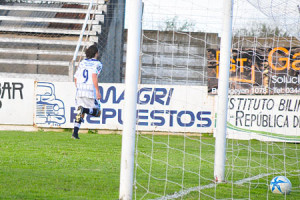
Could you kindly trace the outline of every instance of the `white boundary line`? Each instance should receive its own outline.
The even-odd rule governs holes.
[[[211,184],[189,188],[185,190],[179,192],[175,192],[174,194],[161,197],[152,200],[165,200],[179,198],[184,196],[190,193],[190,192],[199,191],[205,189],[207,189],[215,187],[216,184],[219,184],[217,183],[211,183]],[[267,174],[261,174],[248,178],[247,178],[234,182],[234,184],[240,185],[250,181],[255,180],[262,178],[266,176],[274,175],[279,173],[269,173]],[[291,171],[294,172],[300,172],[300,170],[294,170],[296,171]]]

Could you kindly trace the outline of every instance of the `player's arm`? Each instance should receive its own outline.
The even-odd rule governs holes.
[[[74,77],[75,88],[76,86],[77,88],[77,78]]]
[[[101,96],[98,85],[98,75],[95,73],[93,73],[92,76],[93,84],[95,88],[96,92],[96,97],[99,101],[101,98]]]
[[[79,75],[79,69],[78,67],[74,75],[74,79],[75,87],[77,87],[77,78]]]

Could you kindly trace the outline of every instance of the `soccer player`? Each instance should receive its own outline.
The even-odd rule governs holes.
[[[80,126],[83,121],[84,115],[87,114],[97,117],[101,116],[100,104],[99,100],[101,99],[101,96],[98,85],[98,76],[102,69],[102,63],[96,59],[98,56],[98,49],[96,45],[91,45],[85,52],[87,58],[81,61],[77,70],[74,76],[74,78],[76,89],[76,100],[75,98],[77,109],[77,114],[75,120],[74,126],[74,130],[72,136],[73,139],[80,139],[78,133]]]

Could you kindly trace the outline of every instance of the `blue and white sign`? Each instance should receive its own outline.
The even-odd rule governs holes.
[[[35,122],[37,125],[41,125],[45,124],[51,126],[60,126],[66,122],[65,111],[65,106],[63,101],[56,97],[54,84],[49,82],[38,82],[36,88],[36,113]]]
[[[137,101],[137,118],[138,130],[149,131],[163,131],[186,132],[212,132],[213,122],[213,97],[207,96],[207,87],[193,86],[174,86],[152,85],[140,85],[137,92],[138,96]],[[75,87],[74,83],[51,83],[39,82],[37,89],[37,106],[36,119],[40,122],[36,124],[41,127],[49,127],[58,126],[64,128],[73,128],[73,124],[76,116],[75,97]],[[125,84],[99,84],[100,93],[102,94],[101,102],[102,112],[101,117],[86,116],[81,128],[122,130],[123,125],[123,120],[126,115],[123,111],[124,103]]]

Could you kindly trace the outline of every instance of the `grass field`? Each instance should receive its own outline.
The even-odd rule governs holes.
[[[228,144],[226,178],[231,181],[225,184],[215,185],[197,191],[197,186],[207,186],[212,185],[214,150],[214,139],[209,136],[200,139],[196,137],[162,136],[138,135],[137,142],[139,150],[136,159],[137,163],[136,174],[136,189],[133,194],[139,199],[152,199],[164,194],[171,195],[182,190],[193,189],[177,199],[212,199],[211,197],[222,199],[300,199],[299,184],[299,161],[295,159],[299,151],[294,144],[275,144],[270,145],[255,141],[239,141],[229,140]],[[81,140],[74,140],[70,138],[72,132],[34,132],[0,131],[0,199],[67,199],[72,200],[87,199],[118,200],[120,165],[121,135],[116,134],[105,135],[93,134],[80,134]],[[237,181],[260,174],[268,174],[272,168],[280,171],[285,169],[288,173],[288,177],[293,184],[293,192],[288,196],[272,194],[267,187],[272,176],[266,175],[253,180],[244,182],[236,185]],[[272,152],[282,151],[283,147],[287,156],[278,155],[274,157]],[[284,167],[276,162],[284,159],[286,164]],[[266,151],[271,153],[267,156],[263,155]],[[251,143],[251,151],[249,151],[249,143]],[[266,169],[266,163],[271,168]]]

